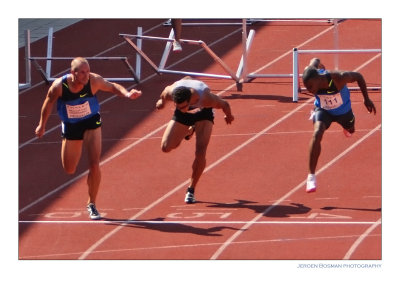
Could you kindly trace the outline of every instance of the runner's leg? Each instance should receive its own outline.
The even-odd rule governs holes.
[[[192,166],[192,176],[191,176],[189,188],[195,188],[206,166],[206,154],[212,131],[213,125],[212,121],[206,120],[202,120],[195,123],[196,135],[196,146],[195,159]]]
[[[180,123],[173,120],[171,120],[168,124],[163,136],[161,144],[161,148],[163,152],[169,152],[174,149],[178,147],[186,135],[187,137],[189,130],[190,126],[185,125]]]
[[[88,203],[95,203],[97,196],[100,184],[101,179],[100,162],[101,151],[102,145],[102,140],[101,127],[98,128],[86,130],[84,135],[84,139],[85,147],[88,153],[89,169],[89,173],[87,179],[89,199],[88,198]]]
[[[315,174],[317,164],[321,151],[321,143],[323,135],[326,129],[326,127],[324,123],[320,121],[316,121],[314,124],[314,131],[313,136],[310,143],[309,156],[309,173],[311,174]]]
[[[62,165],[66,173],[70,174],[74,174],[77,166],[81,157],[83,140],[69,140],[65,138],[64,138],[62,142],[61,153],[61,157]]]

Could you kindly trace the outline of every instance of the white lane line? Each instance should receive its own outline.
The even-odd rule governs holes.
[[[380,219],[377,221],[371,226],[360,236],[357,239],[353,244],[345,255],[343,259],[343,260],[347,260],[351,258],[352,255],[355,251],[357,249],[367,236],[369,236],[372,231],[381,224],[381,219]]]
[[[151,250],[171,249],[176,250],[176,249],[193,248],[206,247],[219,245],[221,243],[215,242],[213,243],[197,243],[193,244],[173,245],[147,247],[143,247],[120,249],[114,249],[102,250],[94,251],[93,254],[99,255],[109,253],[115,254],[119,254],[123,252],[132,252],[146,250],[146,251]],[[316,237],[294,238],[285,238],[257,240],[243,241],[238,241],[233,243],[234,245],[238,245],[265,244],[279,242],[292,242],[308,240],[327,240],[346,239],[358,237],[360,235],[340,235],[338,236],[326,236]],[[82,252],[72,252],[70,253],[46,254],[41,255],[25,256],[21,257],[21,259],[36,259],[53,258],[55,257],[59,259],[63,257],[68,257],[78,255]],[[381,235],[370,235],[376,237]]]
[[[285,115],[280,119],[273,124],[269,126],[259,133],[258,133],[253,137],[224,156],[209,166],[204,170],[204,173],[213,168],[242,148],[246,145],[252,142],[264,133],[275,126],[279,123],[285,119],[289,117],[289,115]],[[158,204],[183,187],[186,186],[189,181],[190,180],[186,180],[164,195],[152,203],[147,207],[140,212],[130,218],[130,220],[136,219],[141,215],[149,210],[154,206]],[[78,259],[84,259],[89,256],[92,251],[93,251],[104,242],[114,234],[118,232],[125,225],[121,225],[116,228],[105,235],[96,242],[83,253]],[[284,54],[280,56],[254,72],[255,73],[262,70],[266,68],[288,55],[292,53],[291,49]],[[331,28],[326,29],[310,38],[297,47],[303,46],[308,43],[314,40],[332,29],[334,27],[329,27]],[[290,115],[294,114],[295,112],[308,104],[314,100],[311,98],[305,102],[301,105],[293,110]],[[234,83],[217,94],[220,95],[224,93],[237,85]]]
[[[373,130],[368,133],[362,138],[343,152],[315,173],[318,174],[331,166],[335,162],[339,159],[349,151],[351,150],[365,139],[381,128],[381,123]],[[299,189],[305,185],[305,181],[298,185],[294,188],[272,205],[268,208],[261,214],[255,217],[253,221],[257,221],[271,210],[277,205],[291,196],[295,192]],[[210,259],[217,259],[222,252],[226,249],[228,245],[232,243],[242,232],[238,231],[232,235],[216,252]],[[364,67],[369,63],[370,63],[381,55],[379,54],[369,60],[365,63],[353,70],[354,71],[358,71]],[[247,224],[251,226],[251,223]],[[247,229],[247,225],[245,227]]]
[[[255,140],[260,136],[277,125],[281,122],[289,117],[293,114],[299,109],[305,106],[314,99],[312,98],[306,102],[296,108],[290,113],[279,119],[275,122],[267,127],[263,130],[240,145],[210,165],[204,170],[204,174],[221,163],[222,162]],[[189,183],[189,179],[180,184],[170,191],[164,195],[130,218],[128,220],[134,220],[152,208],[157,205],[176,192],[181,189]],[[108,233],[101,238],[85,251],[78,259],[85,259],[94,250],[109,238],[123,228],[127,224],[123,224],[117,227],[113,230]],[[232,84],[231,87],[237,86],[236,84]]]
[[[62,184],[58,187],[37,199],[27,205],[18,211],[21,213],[35,205],[41,202],[57,192],[68,186],[88,174],[88,169],[80,174],[74,177],[68,181]],[[165,125],[161,126],[155,130],[154,130],[143,137],[132,143],[123,149],[114,154],[101,162],[100,161],[100,166],[101,166],[107,163],[116,158],[125,152],[149,138],[163,129],[167,126],[167,124],[163,124]]]
[[[199,224],[212,225],[235,224],[247,224],[252,222],[250,221],[225,221],[221,220],[217,221],[169,221],[143,220],[91,220],[93,221],[85,220],[79,220],[75,221],[67,220],[35,220],[31,221],[26,220],[18,222],[21,224],[72,224],[70,225],[79,224],[107,225],[118,224],[134,225],[137,224],[161,225],[176,224],[195,225]],[[373,221],[257,221],[252,224],[269,225],[294,225],[298,224],[303,225],[373,225],[377,223]]]
[[[288,135],[309,134],[313,132],[313,130],[299,130],[295,131],[288,131],[268,132],[263,134],[267,136],[280,135]],[[257,132],[253,132],[251,133],[236,133],[214,134],[210,136],[214,138],[225,137],[244,137],[253,136],[257,134]],[[102,141],[104,142],[127,141],[138,140],[142,137],[125,137],[123,138],[103,138]],[[35,143],[32,145],[46,145],[61,144],[61,140],[57,141],[51,141],[45,142],[43,141],[39,143]],[[342,134],[344,130],[336,130],[334,128],[325,132],[329,134]],[[150,140],[155,140],[162,139],[162,136],[154,136],[146,139]],[[371,129],[357,129],[357,132],[367,132],[371,131]]]
[[[167,69],[169,69],[185,61],[195,55],[201,52],[204,49],[199,49],[191,54],[179,60],[167,67]],[[238,29],[230,33],[219,39],[209,44],[209,48],[210,47],[241,31],[241,29]],[[20,149],[39,139],[36,137],[34,137],[19,145],[19,149]],[[99,102],[99,105],[103,105],[105,103],[118,97],[117,95],[113,95]],[[155,77],[159,74],[155,73],[140,81],[141,85],[142,84]],[[46,135],[61,127],[61,124],[58,125],[53,127],[45,131],[44,135]],[[136,83],[132,85],[127,87],[129,89],[137,85]]]
[[[20,213],[26,210],[49,197],[55,193],[83,177],[88,173],[88,169],[82,173],[61,185],[55,189],[51,191],[29,204],[20,210],[19,213]],[[165,123],[137,141],[133,143],[128,146],[104,161],[99,164],[102,165],[113,159],[135,146],[140,143],[144,140],[149,139],[155,134],[166,127],[168,123]],[[231,35],[240,31],[239,29],[233,32],[214,42],[209,45],[211,46],[225,39]],[[20,148],[32,142],[38,138],[35,137],[21,145]],[[190,55],[169,66],[171,67],[187,59],[192,55]],[[102,104],[116,97],[115,95],[103,101],[99,104]],[[222,93],[236,85],[237,84],[232,84],[226,89],[221,92]],[[150,79],[157,74],[153,74],[141,82],[143,82]],[[47,132],[53,131],[61,125],[54,127]],[[192,54],[193,55],[201,51],[201,49]]]
[[[358,71],[363,68],[369,64],[373,61],[381,56],[381,53],[380,53],[376,55],[361,65],[354,70],[354,71]]]
[[[270,212],[271,210],[291,196],[293,194],[303,187],[304,187],[305,181],[303,181],[293,188],[279,199],[272,205],[263,212],[258,215],[251,221],[242,227],[241,230],[237,231],[218,249],[210,259],[217,259],[221,254],[237,237],[241,235],[243,231],[249,228],[255,222]],[[365,135],[357,141],[350,146],[348,148],[338,155],[316,172],[316,175],[318,175],[324,171],[329,168],[340,159],[360,144],[370,136],[380,129],[381,125],[380,123],[377,127]]]

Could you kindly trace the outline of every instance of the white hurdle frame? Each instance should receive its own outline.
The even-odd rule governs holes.
[[[294,47],[293,52],[293,102],[298,102],[299,83],[299,79],[302,75],[299,74],[298,59],[298,54],[341,54],[370,53],[382,53],[381,49],[348,49],[332,50],[328,49],[310,50],[300,50]],[[382,87],[367,87],[367,89],[374,90],[378,90]],[[360,89],[357,87],[349,87],[350,90],[355,90]],[[337,59],[335,62],[336,63]],[[302,90],[304,89],[299,89]]]
[[[243,20],[243,28],[248,24],[252,24],[256,22],[282,22],[293,23],[320,23],[331,24],[336,28],[334,30],[335,40],[338,40],[337,36],[338,34],[337,25],[338,27],[338,19],[249,19],[247,22]],[[294,73],[272,74],[265,74],[253,72],[249,72],[251,73],[245,74],[242,78],[241,82],[249,82],[256,78],[292,78]],[[252,38],[249,34],[249,39]],[[251,39],[250,43],[253,41]]]
[[[31,61],[29,58],[31,54],[30,47],[31,40],[30,37],[30,30],[26,30],[25,33],[25,83],[19,83],[19,90],[24,89],[31,87]]]
[[[19,83],[19,90],[31,87],[31,67],[32,61],[39,72],[43,80],[48,84],[56,79],[55,77],[51,77],[51,73],[52,61],[57,60],[71,60],[76,57],[52,57],[53,39],[53,33],[54,31],[52,27],[50,27],[48,32],[47,45],[47,53],[46,57],[32,57],[30,47],[31,47],[30,36],[30,30],[26,30],[25,35],[25,52],[26,74],[26,83]],[[134,76],[130,78],[126,77],[118,77],[104,78],[109,81],[128,82],[140,82],[140,73],[138,76],[135,71],[128,61],[128,57],[124,56],[118,56],[120,57],[113,56],[109,57],[105,56],[106,57],[84,57],[88,60],[119,60],[124,62],[129,72]],[[45,72],[38,62],[39,60],[46,60],[46,69]],[[138,66],[137,64],[137,69],[140,69],[140,58]]]
[[[216,74],[193,72],[189,71],[171,70],[165,68],[166,63],[174,41],[174,34],[172,28],[168,38],[162,37],[147,36],[139,34],[134,35],[121,33],[119,35],[124,38],[127,43],[131,45],[136,52],[150,65],[157,74],[163,73],[172,74],[199,76],[215,78],[232,79],[239,84],[241,72],[238,68],[237,74],[221,59],[211,49],[204,41],[200,40],[196,40],[180,39],[180,42],[186,44],[197,45],[203,48],[214,60],[217,63],[225,70],[228,75]],[[158,66],[144,53],[139,45],[139,40],[146,40],[150,40],[167,41],[162,57]],[[137,45],[131,39],[137,39]]]

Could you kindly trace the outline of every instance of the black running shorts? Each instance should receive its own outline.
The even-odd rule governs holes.
[[[68,123],[62,122],[62,137],[67,139],[70,140],[83,140],[85,130],[95,129],[100,128],[102,124],[100,114],[98,114],[98,113],[93,116],[89,118],[76,123]]]
[[[175,111],[172,120],[173,120],[187,126],[193,126],[196,122],[204,120],[208,120],[214,123],[214,114],[212,108],[204,108],[199,111],[194,113],[187,112],[189,113],[184,113],[177,109]]]
[[[332,122],[336,122],[340,124],[344,129],[348,130],[354,127],[355,121],[355,117],[352,111],[352,110],[344,114],[340,115],[332,115],[327,111],[326,110],[319,107],[318,107],[313,111],[315,112],[313,121],[316,122],[316,121],[320,121],[324,123],[327,129],[329,128]]]

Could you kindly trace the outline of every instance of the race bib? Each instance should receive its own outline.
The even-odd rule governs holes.
[[[320,99],[320,104],[322,109],[328,110],[335,109],[339,107],[343,104],[343,100],[341,94],[339,93],[335,93],[337,94],[328,95],[330,94],[318,95],[318,96]]]
[[[91,111],[90,106],[88,101],[85,102],[85,103],[78,105],[66,105],[67,114],[68,118],[73,119],[82,118],[91,114]]]

